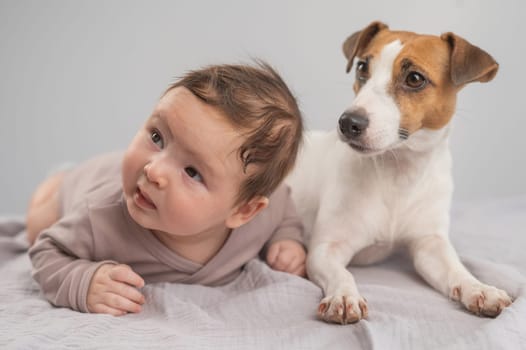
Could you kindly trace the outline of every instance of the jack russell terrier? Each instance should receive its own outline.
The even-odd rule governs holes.
[[[448,237],[450,204],[453,188],[450,151],[448,145],[449,122],[454,113],[457,92],[470,82],[489,82],[496,74],[499,66],[489,54],[453,33],[444,33],[440,37],[401,31],[392,31],[383,23],[373,22],[364,29],[351,35],[342,46],[347,60],[347,73],[351,70],[356,57],[355,99],[342,115],[335,132],[311,132],[306,135],[296,168],[287,180],[292,189],[292,194],[309,236],[307,266],[308,277],[323,289],[324,297],[318,306],[318,316],[325,321],[346,324],[355,322],[367,317],[367,303],[358,291],[354,278],[347,268],[348,264],[371,264],[386,258],[399,247],[406,247],[417,271],[431,286],[452,299],[460,302],[470,311],[479,315],[496,316],[512,301],[506,292],[480,282],[463,266]]]

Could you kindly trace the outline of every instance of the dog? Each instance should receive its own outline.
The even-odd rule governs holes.
[[[498,64],[488,53],[451,32],[437,36],[390,30],[385,23],[373,22],[363,29],[349,36],[343,45],[343,52],[348,61],[347,72],[351,69],[356,58],[355,99],[340,117],[335,131],[328,132],[314,131],[307,133],[295,168],[287,180],[292,190],[293,199],[304,222],[308,239],[307,273],[309,278],[323,289],[324,294],[317,311],[318,317],[325,321],[344,324],[357,322],[368,315],[367,301],[360,295],[352,274],[346,267],[350,264],[366,265],[381,261],[400,248],[404,248],[409,254],[416,270],[428,284],[453,300],[458,301],[475,314],[494,317],[512,302],[507,292],[480,282],[463,266],[448,237],[450,204],[453,188],[451,169],[452,161],[448,145],[449,123],[454,113],[457,93],[470,82],[491,82],[498,70]]]

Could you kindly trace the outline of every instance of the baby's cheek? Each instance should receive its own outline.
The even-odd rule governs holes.
[[[133,150],[128,149],[124,154],[121,167],[121,172],[123,186],[125,193],[129,194],[135,190],[137,169],[136,160],[133,156],[133,153],[129,152]]]

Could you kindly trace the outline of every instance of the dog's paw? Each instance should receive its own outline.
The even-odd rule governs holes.
[[[347,295],[341,296],[328,296],[322,299],[318,308],[318,317],[327,322],[345,324],[358,322],[360,319],[367,318],[368,310],[366,300],[359,296],[355,297]]]
[[[454,287],[451,292],[451,298],[454,300],[459,301],[470,311],[478,315],[494,317],[500,314],[503,309],[513,303],[510,297],[506,292],[495,287],[479,283],[463,283],[458,286]]]

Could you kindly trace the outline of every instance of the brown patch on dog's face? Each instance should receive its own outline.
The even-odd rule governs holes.
[[[446,43],[438,37],[421,35],[413,37],[404,43],[404,47],[395,62],[393,72],[393,94],[401,112],[400,127],[412,133],[422,128],[437,130],[448,124],[454,114],[458,89],[451,80],[450,69],[449,49]]]
[[[374,74],[375,58],[379,56],[381,50],[390,43],[398,39],[403,44],[403,48],[396,59],[393,66],[391,84],[388,89],[399,108],[401,113],[400,128],[405,129],[411,134],[422,128],[439,129],[445,126],[451,119],[455,111],[457,87],[452,83],[450,75],[450,51],[446,42],[438,37],[429,35],[420,35],[410,32],[384,30],[376,35],[367,47],[358,54],[356,77],[353,89],[357,95],[368,78],[367,74]],[[359,69],[363,63],[368,65],[368,72],[364,74]]]

